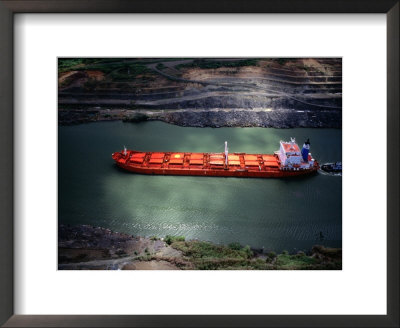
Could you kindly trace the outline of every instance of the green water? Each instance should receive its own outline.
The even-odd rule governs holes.
[[[125,144],[128,149],[156,151],[223,152],[225,139],[231,152],[271,153],[279,148],[279,141],[296,137],[300,147],[306,138],[310,138],[312,155],[321,163],[341,160],[342,130],[328,129],[205,128],[194,128],[180,127],[160,122],[127,123],[117,122],[104,122],[70,126],[59,126],[59,218],[59,222],[66,224],[87,224],[109,228],[115,231],[144,236],[182,235],[189,239],[198,239],[221,243],[237,242],[266,250],[283,251],[309,250],[312,245],[319,244],[334,247],[341,247],[342,233],[341,204],[342,177],[319,174],[306,177],[286,179],[267,179],[161,176],[150,176],[128,173],[117,168],[111,158],[111,153],[121,150]]]

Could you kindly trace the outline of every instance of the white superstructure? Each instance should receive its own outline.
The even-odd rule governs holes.
[[[228,163],[228,148],[227,141],[225,141],[225,164],[227,167]]]
[[[314,160],[309,152],[310,146],[308,140],[303,146],[302,152],[295,141],[295,138],[291,138],[291,142],[280,141],[280,150],[274,153],[278,156],[282,170],[299,170],[312,168],[314,164]]]

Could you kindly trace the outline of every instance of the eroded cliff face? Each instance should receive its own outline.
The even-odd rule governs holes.
[[[139,114],[142,119],[159,119],[170,123],[188,126],[255,126],[278,127],[341,127],[342,87],[342,70],[341,59],[327,59],[96,59],[78,60],[69,65],[68,60],[60,60],[59,71],[59,123],[64,124],[97,120],[117,119],[136,120]]]

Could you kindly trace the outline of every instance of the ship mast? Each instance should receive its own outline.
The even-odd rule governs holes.
[[[225,164],[227,167],[228,163],[228,150],[227,141],[225,141]]]
[[[295,138],[291,138],[293,137],[289,138],[291,139],[290,143],[291,147],[290,145],[290,150],[294,150]]]

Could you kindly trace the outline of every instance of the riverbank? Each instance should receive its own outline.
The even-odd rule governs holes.
[[[163,58],[103,58],[65,59],[59,58],[58,95],[59,125],[64,125],[109,120],[137,121],[142,120],[158,120],[182,126],[201,127],[262,127],[285,128],[306,127],[341,128],[342,116],[342,63],[340,58],[216,58]]]
[[[86,225],[71,226],[60,224],[58,234],[58,270],[212,270],[342,270],[342,249],[322,247],[317,245],[307,252],[298,251],[295,255],[284,251],[280,254],[234,243],[227,245],[219,245],[204,241],[194,240],[186,241],[184,237],[167,236],[163,238],[155,237],[140,237],[112,231],[108,229]]]
[[[278,128],[341,128],[341,111],[321,111],[317,113],[309,110],[294,110],[250,109],[187,109],[165,110],[153,110],[137,109],[133,110],[125,109],[102,109],[97,107],[93,108],[90,107],[86,109],[59,109],[58,120],[60,125],[71,125],[85,123],[104,121],[122,121],[135,123],[145,121],[152,121],[156,120],[180,126],[189,127],[211,127],[215,128],[224,127],[255,127]]]

